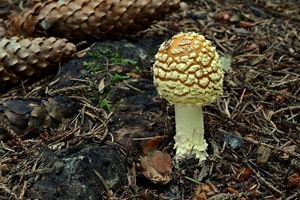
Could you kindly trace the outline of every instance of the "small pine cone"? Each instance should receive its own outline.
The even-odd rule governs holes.
[[[19,15],[12,18],[9,32],[12,34],[21,34],[27,36],[39,35],[42,33],[63,37],[74,40],[81,40],[95,38],[104,38],[133,33],[147,28],[153,21],[161,19],[167,14],[174,10],[179,8],[180,0],[69,0],[61,1],[49,0],[44,3],[37,3],[33,8],[25,10],[24,12]]]
[[[21,39],[17,37],[9,38],[4,38],[0,39],[0,82],[17,82],[20,78],[37,77],[41,74],[45,74],[46,71],[50,71],[57,68],[59,62],[65,60],[70,57],[73,56],[76,51],[75,45],[69,42],[65,39],[60,39],[52,37],[48,38]]]
[[[77,113],[80,105],[76,102],[69,98],[65,96],[58,96],[45,99],[39,99],[38,97],[34,99],[13,99],[1,102],[0,105],[0,138],[5,137],[9,138],[11,132],[15,133],[19,135],[24,135],[27,133],[42,133],[44,129],[50,129],[55,130],[60,123],[65,119],[74,117]]]

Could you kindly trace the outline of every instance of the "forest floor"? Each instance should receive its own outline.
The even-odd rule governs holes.
[[[84,50],[74,59],[63,65],[55,77],[48,77],[32,85],[24,85],[14,88],[0,96],[0,199],[102,199],[111,199],[214,200],[236,199],[243,200],[261,199],[274,200],[293,200],[300,199],[300,2],[296,0],[285,1],[281,0],[218,1],[186,0],[179,11],[154,24],[150,28],[127,40],[109,41],[101,41]],[[152,79],[151,67],[153,63],[155,53],[160,43],[181,31],[194,31],[202,34],[215,45],[222,58],[222,65],[225,73],[224,82],[224,94],[215,102],[204,107],[205,137],[209,145],[207,160],[199,163],[193,156],[181,161],[174,160],[174,111],[172,106],[158,97]],[[19,10],[21,5],[10,1],[0,6],[0,16],[4,19],[11,10]],[[47,114],[41,119],[39,114],[33,115],[32,103],[46,110]],[[22,123],[29,120],[31,125]]]

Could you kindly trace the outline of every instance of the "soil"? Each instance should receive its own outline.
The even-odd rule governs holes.
[[[300,199],[300,35],[300,2],[296,0],[283,1],[279,0],[219,1],[186,1],[181,5],[181,10],[154,24],[150,28],[135,35],[116,40],[97,41],[93,43],[78,44],[80,51],[76,58],[62,64],[58,72],[35,83],[22,84],[11,88],[0,96],[0,199],[122,199],[223,200],[227,199],[248,200],[254,199],[283,200],[293,200]],[[204,107],[205,137],[209,145],[207,160],[200,162],[192,156],[179,160],[175,159],[174,141],[175,127],[173,106],[159,97],[153,83],[151,70],[156,52],[160,44],[174,34],[181,31],[194,31],[202,34],[215,45],[222,58],[222,65],[225,73],[224,84],[224,94],[215,102]],[[4,19],[10,13],[21,9],[18,1],[6,1],[0,7],[0,17]],[[24,6],[30,3],[24,2]]]

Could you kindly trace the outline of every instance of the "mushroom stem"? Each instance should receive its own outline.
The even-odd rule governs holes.
[[[174,148],[176,148],[176,157],[184,157],[190,154],[195,154],[195,156],[201,160],[205,160],[207,155],[206,152],[207,144],[204,138],[204,130],[203,115],[202,108],[203,107],[199,106],[175,105],[175,117],[176,127],[175,144]]]

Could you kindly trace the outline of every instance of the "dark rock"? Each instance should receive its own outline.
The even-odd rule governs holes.
[[[42,175],[40,177],[36,182],[32,176],[31,182],[31,186],[26,194],[26,198],[36,198],[46,200],[84,200],[82,199],[97,200],[102,199],[103,194],[107,192],[107,190],[117,191],[122,186],[127,184],[127,173],[125,157],[118,149],[113,146],[108,145],[104,146],[100,146],[95,143],[90,144],[80,145],[63,152],[59,155],[52,154],[44,150],[45,157],[48,161],[49,165],[49,172]]]

